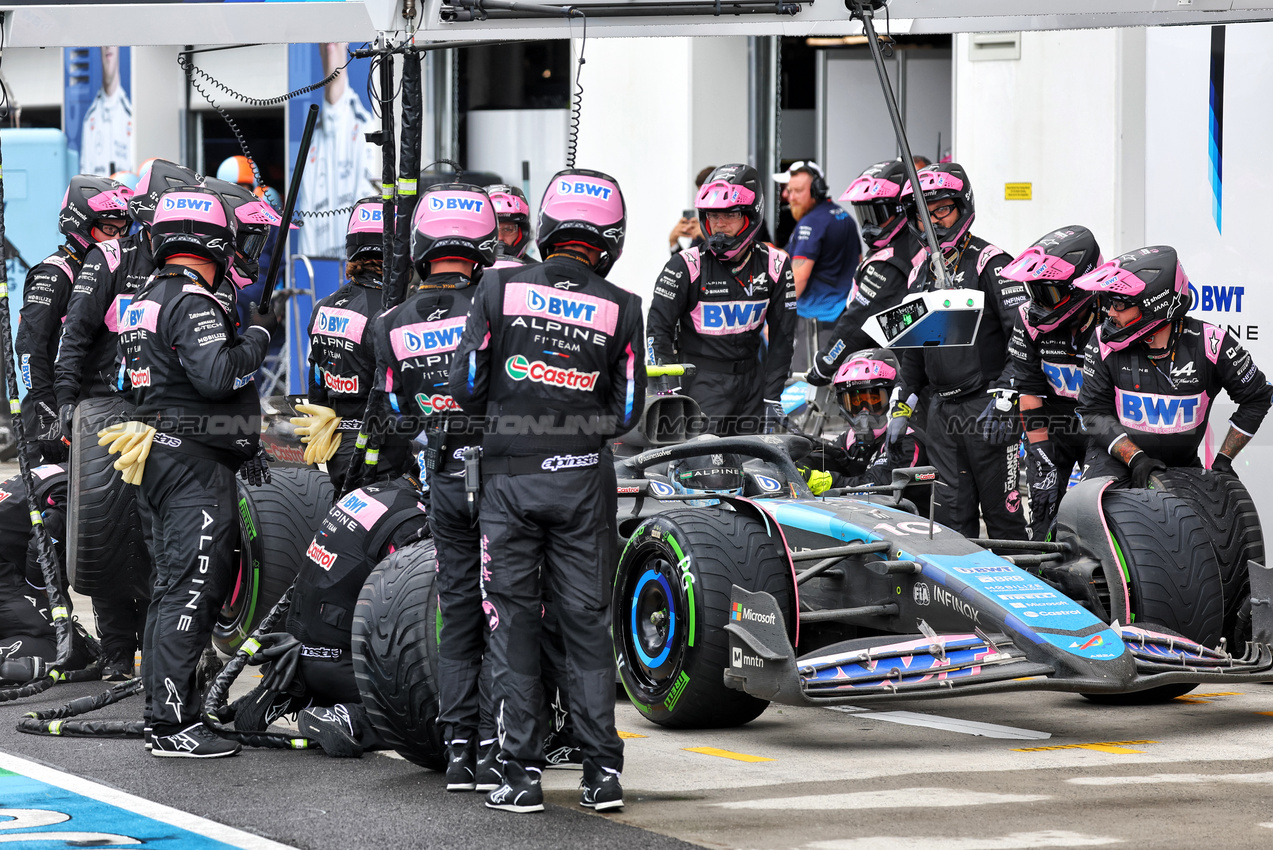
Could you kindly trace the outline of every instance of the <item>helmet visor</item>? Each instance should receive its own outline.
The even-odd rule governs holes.
[[[1024,283],[1031,301],[1046,309],[1051,310],[1061,306],[1070,300],[1072,293],[1071,287],[1035,281]]]
[[[245,229],[239,233],[239,250],[244,256],[255,260],[259,258],[269,236],[268,229],[259,231]]]
[[[851,416],[861,412],[865,412],[877,415],[884,414],[887,410],[888,399],[886,390],[882,387],[862,388],[852,387],[840,392],[839,402],[843,410]]]
[[[882,202],[874,202],[872,203],[853,203],[853,209],[859,224],[863,227],[881,228],[899,212],[896,203]]]

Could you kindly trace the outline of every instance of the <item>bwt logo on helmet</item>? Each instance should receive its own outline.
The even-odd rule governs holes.
[[[610,187],[583,181],[571,181],[563,179],[558,181],[558,193],[565,195],[579,195],[597,198],[608,201],[614,190]]]
[[[361,222],[382,222],[382,208],[378,206],[363,206],[358,209],[358,220]]]
[[[541,361],[529,361],[523,355],[517,354],[509,358],[505,365],[507,374],[515,381],[528,380],[546,385],[591,392],[600,372],[584,373],[574,369],[563,369],[551,366]]]
[[[1142,431],[1154,433],[1186,433],[1206,424],[1206,417],[1209,406],[1209,397],[1207,393],[1177,397],[1146,393],[1135,393],[1116,389],[1116,399],[1119,418],[1124,425]]]
[[[467,211],[477,213],[481,213],[486,202],[479,198],[450,196],[442,197],[435,195],[429,195],[429,209],[433,211],[441,211],[445,210],[456,211]]]
[[[597,304],[581,300],[554,295],[547,296],[533,288],[526,288],[526,306],[531,312],[564,319],[591,323],[597,309]]]
[[[172,211],[187,210],[201,212],[209,212],[213,202],[209,199],[179,196],[177,197],[164,197],[162,206],[165,211]]]

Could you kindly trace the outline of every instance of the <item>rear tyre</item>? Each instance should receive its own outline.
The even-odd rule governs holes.
[[[621,681],[634,705],[651,722],[672,728],[718,728],[742,725],[761,715],[769,703],[725,686],[722,675],[729,665],[727,625],[730,615],[732,585],[736,584],[752,592],[764,591],[773,595],[790,626],[794,613],[790,563],[761,522],[752,516],[726,510],[672,509],[649,519],[635,530],[619,561],[612,599],[614,643]]]
[[[255,488],[238,481],[239,538],[237,572],[213,630],[213,644],[223,653],[231,655],[273,607],[298,574],[305,553],[322,519],[331,507],[333,490],[326,475],[313,468],[282,468],[271,470],[272,481]]]
[[[388,744],[407,760],[433,770],[445,770],[446,752],[438,722],[438,632],[441,624],[436,583],[436,555],[433,541],[424,541],[399,550],[380,563],[371,573],[357,601],[352,628],[352,647],[355,676],[371,722]]]
[[[1132,624],[1158,627],[1209,646],[1218,644],[1224,620],[1224,597],[1218,562],[1202,521],[1184,499],[1156,490],[1107,490],[1101,504],[1129,588]],[[1168,700],[1192,691],[1196,685],[1180,683],[1128,694],[1085,694],[1093,702],[1116,705],[1149,704]]]
[[[73,444],[70,451],[66,555],[68,575],[71,586],[83,595],[137,598],[150,598],[150,561],[138,515],[137,501],[139,489],[124,483],[120,472],[112,468],[116,458],[97,442],[97,432],[113,422],[129,418],[130,410],[123,398],[112,396],[84,400],[77,406],[73,427]]]
[[[1239,651],[1239,613],[1249,596],[1248,560],[1264,563],[1264,542],[1258,513],[1251,495],[1236,476],[1191,468],[1174,468],[1158,473],[1156,485],[1188,502],[1201,521],[1216,552],[1224,591],[1225,609],[1224,635],[1233,651]]]

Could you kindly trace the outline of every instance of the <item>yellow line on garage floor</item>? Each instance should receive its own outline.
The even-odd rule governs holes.
[[[1024,748],[1013,748],[1018,752],[1035,752],[1070,749],[1084,749],[1116,754],[1131,754],[1142,753],[1146,751],[1129,748],[1134,745],[1156,744],[1160,742],[1149,740],[1103,742]]]
[[[746,762],[764,762],[775,761],[777,759],[734,752],[726,750],[710,747],[698,747],[696,748],[682,748],[686,751],[723,758]]]
[[[1176,697],[1174,699],[1182,702],[1198,704],[1209,704],[1212,698],[1228,696],[1243,695],[1238,692],[1217,692],[1215,693],[1192,693]]]
[[[647,738],[648,736],[642,734],[622,731],[620,730],[617,734],[622,739],[634,739]]]

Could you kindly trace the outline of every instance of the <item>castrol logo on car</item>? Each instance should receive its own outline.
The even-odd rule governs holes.
[[[338,556],[322,547],[317,541],[312,541],[306,552],[306,557],[313,561],[326,571],[330,570]]]
[[[507,374],[515,381],[528,380],[546,385],[582,391],[593,391],[599,371],[584,373],[572,368],[567,369],[551,366],[541,361],[530,361],[522,355],[518,354],[507,359],[505,366]]]
[[[323,375],[323,381],[325,385],[334,392],[350,394],[357,394],[359,391],[359,380],[357,375],[348,377],[333,374],[324,370]]]

